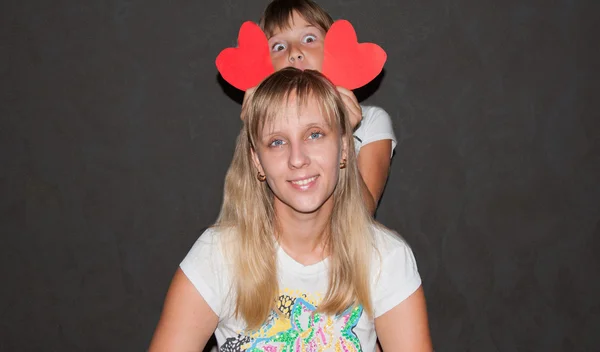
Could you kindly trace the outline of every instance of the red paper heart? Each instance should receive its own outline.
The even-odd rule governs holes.
[[[371,43],[358,43],[356,33],[350,22],[343,20],[339,20],[334,23],[329,30],[326,35],[324,46],[324,57],[322,70],[325,76],[329,78],[334,84],[352,90],[365,85],[375,78],[382,70],[387,58],[385,51],[378,45]]]
[[[225,80],[235,87],[244,91],[259,84],[265,78],[275,71],[270,58],[268,41],[265,34],[258,25],[250,21],[246,21],[241,27],[238,36],[238,47],[225,49],[217,56],[216,63],[217,69]]]
[[[358,43],[356,34],[351,24],[345,20],[339,20],[334,23],[326,34],[324,46],[323,74],[327,77],[336,85],[351,89],[355,89],[365,85],[372,80],[380,73],[387,58],[385,51],[377,45],[372,43]],[[244,91],[259,84],[265,78],[274,72],[270,57],[270,52],[267,38],[259,26],[249,21],[242,24],[238,37],[238,47],[224,49],[218,56],[216,60],[217,67],[223,78],[233,86]]]

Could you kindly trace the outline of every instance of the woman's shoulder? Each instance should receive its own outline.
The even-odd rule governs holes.
[[[227,250],[228,230],[218,227],[210,227],[203,231],[180,264],[180,268],[188,279],[194,286],[211,308],[218,316],[222,316],[228,312],[226,301],[230,290],[232,274],[230,266],[230,259],[226,254]]]
[[[383,259],[390,256],[399,251],[404,252],[411,251],[409,244],[405,240],[402,236],[395,231],[386,227],[379,223],[374,223],[372,226],[372,230],[374,238],[374,244],[377,251],[382,258]]]
[[[386,228],[382,225],[376,224],[374,230],[375,242],[377,246],[374,262],[372,269],[374,312],[377,318],[399,304],[416,291],[421,284],[421,279],[418,271],[418,267],[413,253],[407,242],[396,232]]]
[[[209,247],[214,246],[226,244],[232,237],[233,230],[229,228],[215,225],[214,225],[203,230],[197,239],[196,244]]]
[[[201,263],[225,264],[227,244],[232,238],[231,230],[221,227],[213,226],[204,230],[193,244],[183,262],[191,262],[195,266]]]

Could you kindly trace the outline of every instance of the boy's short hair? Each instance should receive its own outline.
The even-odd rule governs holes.
[[[291,19],[293,15],[294,11],[301,15],[308,23],[321,29],[326,33],[333,23],[332,17],[317,4],[311,0],[273,0],[266,8],[260,21],[260,25],[267,37],[271,37],[276,30],[281,29],[289,29]]]

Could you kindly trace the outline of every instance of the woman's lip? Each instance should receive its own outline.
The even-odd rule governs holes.
[[[313,183],[314,184],[318,177],[318,175],[301,179],[293,180],[288,181],[296,188],[302,189],[306,189],[310,187]]]

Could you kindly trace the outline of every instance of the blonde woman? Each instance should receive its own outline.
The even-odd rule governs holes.
[[[340,94],[332,84],[317,71],[286,68],[271,75],[257,87],[244,109],[244,123],[225,182],[224,200],[218,221],[199,238],[177,270],[166,298],[162,315],[151,344],[150,351],[200,351],[214,332],[221,351],[375,351],[377,337],[385,351],[432,351],[425,301],[415,260],[409,246],[393,232],[374,222],[363,201],[350,123]]]

